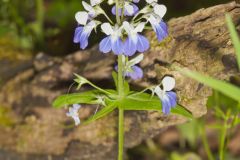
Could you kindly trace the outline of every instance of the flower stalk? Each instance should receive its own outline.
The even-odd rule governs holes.
[[[119,111],[118,128],[118,160],[123,160],[123,156],[124,142],[124,110],[119,107]],[[123,68],[123,55],[121,54],[119,55],[118,56],[118,95],[121,100],[124,96],[124,85]],[[118,11],[119,11],[121,0],[116,0],[116,20],[118,25],[120,26],[122,22],[121,23],[121,18]]]

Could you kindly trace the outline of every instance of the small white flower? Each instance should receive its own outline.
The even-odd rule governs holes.
[[[81,107],[82,106],[78,104],[74,104],[72,105],[74,106],[69,108],[69,112],[66,113],[67,116],[73,118],[73,119],[75,122],[75,124],[76,126],[80,124],[80,119],[78,113],[78,111]]]

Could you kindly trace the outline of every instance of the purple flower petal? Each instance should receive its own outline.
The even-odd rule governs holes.
[[[169,91],[171,92],[166,92],[164,96],[162,98],[161,96],[162,108],[162,112],[165,114],[169,114],[172,107],[173,109],[177,104],[177,96],[175,92]]]
[[[140,0],[133,0],[134,3],[139,3]]]
[[[126,73],[126,77],[127,76],[134,80],[141,79],[143,76],[143,72],[141,68],[137,66],[132,66],[132,68],[133,72],[130,72]]]
[[[127,16],[132,16],[136,14],[139,10],[139,8],[134,4],[130,4],[132,7],[133,5],[134,13],[130,14],[132,13],[127,12],[126,8],[125,10],[124,8],[124,15]],[[113,15],[116,15],[116,6],[115,5],[113,6],[111,11]],[[119,8],[118,13],[120,16],[122,14],[122,10],[123,9]]]
[[[111,11],[113,15],[116,15],[116,5],[113,6]],[[118,14],[121,15],[122,13],[122,9],[120,7],[118,10]]]
[[[123,53],[123,43],[120,37],[116,40],[111,42],[112,48],[112,52],[113,50],[114,54],[118,55]]]
[[[162,41],[164,39],[168,36],[168,28],[165,22],[161,21],[158,25],[155,26],[156,30],[156,34],[157,34],[158,41]]]
[[[75,29],[75,30],[73,42],[75,43],[79,43],[80,41],[80,37],[83,30],[83,28],[84,27],[80,26]]]
[[[169,114],[171,109],[171,104],[167,96],[165,94],[164,98],[161,99],[162,105],[162,112],[165,114]]]
[[[139,9],[137,5],[133,4],[132,5],[134,9],[134,16],[139,10]]]
[[[100,42],[99,47],[99,49],[101,52],[106,53],[110,52],[112,47],[111,46],[111,37],[109,36],[105,38]]]
[[[143,36],[139,34],[138,35],[137,50],[140,52],[144,52],[149,49],[149,45],[150,47],[148,39]]]
[[[171,92],[166,92],[167,97],[168,96],[170,104],[171,104],[171,108],[174,108],[177,104],[177,96],[175,92],[169,91]]]
[[[124,48],[124,55],[129,56],[135,55],[133,54],[136,53],[137,47],[133,40],[129,37],[128,37],[125,42],[124,45],[123,50]]]
[[[90,33],[89,32],[85,32],[83,31],[80,37],[80,47],[81,49],[85,49],[88,45],[88,39],[90,35]]]

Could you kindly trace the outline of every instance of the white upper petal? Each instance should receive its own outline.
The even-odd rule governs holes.
[[[95,12],[93,7],[84,1],[82,1],[82,4],[85,10],[89,12]]]
[[[144,22],[140,22],[142,23],[139,23],[135,29],[135,32],[142,32],[144,28],[146,23]]]
[[[132,30],[133,30],[129,23],[130,22],[124,21],[123,24],[123,26],[125,30],[128,34],[131,34]]]
[[[163,98],[164,93],[163,95],[164,91],[158,86],[157,85],[154,89],[154,93],[156,93],[159,98]]]
[[[170,91],[174,88],[176,83],[174,78],[172,77],[167,76],[165,77],[164,78],[162,81],[163,89],[165,91]]]
[[[91,33],[92,31],[97,25],[94,20],[93,20],[88,23],[88,24],[84,26],[83,32],[87,33]]]
[[[146,0],[146,2],[150,4],[154,2],[156,2],[157,4],[157,0]]]
[[[134,7],[128,3],[125,3],[124,7],[126,10],[130,15],[134,14]]]
[[[167,11],[167,9],[165,5],[158,5],[158,4],[154,6],[154,13],[158,15],[159,17],[163,18],[164,14],[165,15]]]
[[[88,13],[83,11],[80,11],[76,13],[75,16],[76,21],[81,25],[86,25],[88,18]]]
[[[107,35],[109,35],[113,34],[113,30],[112,26],[108,23],[103,23],[101,26],[102,31]]]
[[[141,54],[136,57],[129,61],[127,65],[130,67],[132,67],[132,66],[137,64],[141,62],[143,60],[144,56],[145,55]]]
[[[94,6],[101,3],[101,0],[90,0],[91,7],[92,6]]]

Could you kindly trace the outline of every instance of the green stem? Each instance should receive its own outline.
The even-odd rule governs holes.
[[[226,146],[225,147],[226,142],[225,144],[226,140],[228,127],[228,122],[230,114],[230,112],[228,112],[225,119],[224,120],[224,124],[222,129],[221,130],[220,137],[220,141],[219,154],[219,158],[220,160],[224,160],[225,156],[225,152]]]
[[[123,156],[124,142],[124,110],[120,108],[122,107],[120,105],[119,108],[119,120],[118,125],[119,123],[118,130],[118,160],[123,160]],[[124,93],[124,86],[123,69],[123,55],[120,54],[118,57],[118,93],[119,99],[123,99],[125,94]],[[116,20],[118,25],[120,26],[121,24],[121,18],[118,11],[120,7],[119,2],[120,0],[115,0],[116,4]],[[123,3],[122,5],[124,5]],[[123,20],[123,17],[122,18]]]
[[[118,124],[119,122],[118,135],[118,160],[123,160],[123,156],[124,142],[124,110],[120,108],[122,107],[120,105],[119,110],[119,120]],[[123,68],[122,55],[119,55],[118,58],[118,93],[119,99],[125,98],[124,97],[124,87],[123,82],[124,84],[123,73]]]
[[[113,94],[97,86],[89,81],[87,81],[87,83],[96,89],[106,94],[110,95]]]
[[[123,160],[123,156],[124,142],[124,111],[123,109],[119,109],[119,121],[118,136],[118,160]]]
[[[202,132],[201,136],[205,151],[209,160],[214,160],[214,157],[210,149],[209,144],[207,138],[205,124],[205,120],[202,125],[201,123],[202,127]]]

